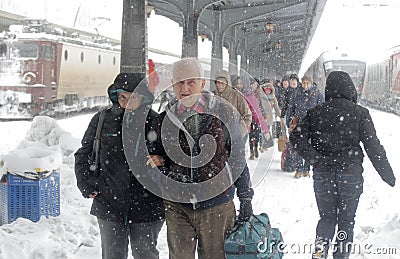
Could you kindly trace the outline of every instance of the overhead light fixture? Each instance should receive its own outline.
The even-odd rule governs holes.
[[[274,30],[276,25],[271,21],[268,22],[264,24],[266,25],[264,25],[266,29],[268,34],[272,34]]]
[[[279,41],[278,40],[275,44],[275,49],[280,50],[282,46],[282,43]]]
[[[201,34],[199,35],[200,37],[202,42],[204,42],[204,41],[208,36],[205,34]]]
[[[155,6],[151,5],[145,5],[145,12],[147,16],[147,18],[149,18],[153,10],[154,11],[156,10]]]

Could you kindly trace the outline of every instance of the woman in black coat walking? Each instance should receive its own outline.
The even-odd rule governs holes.
[[[151,110],[147,115],[148,107],[152,104],[153,96],[147,87],[134,92],[135,89],[144,78],[141,74],[121,73],[116,78],[114,82],[108,89],[109,98],[113,104],[106,112],[101,130],[100,141],[98,170],[96,172],[91,161],[92,149],[100,116],[100,112],[94,115],[82,140],[82,146],[75,154],[75,171],[78,187],[85,198],[94,198],[90,213],[97,217],[100,230],[103,259],[122,259],[128,257],[128,245],[130,241],[133,258],[138,259],[159,258],[156,247],[158,235],[164,222],[164,209],[163,200],[146,189],[135,176],[139,174],[146,174],[146,148],[152,152],[156,152],[150,141],[140,136],[148,136],[157,113]],[[134,146],[135,162],[141,167],[130,168],[126,155]],[[141,117],[147,118],[145,125],[140,125],[139,121],[131,119]],[[130,127],[128,136],[123,136],[123,127]],[[141,134],[141,129],[145,130],[145,134]],[[125,138],[131,141],[126,143]]]
[[[314,190],[320,217],[316,230],[315,250],[312,258],[327,258],[329,245],[334,244],[335,248],[333,255],[335,259],[349,258],[352,247],[354,220],[360,196],[363,191],[363,169],[362,165],[364,154],[359,142],[362,142],[365,150],[374,167],[384,181],[391,186],[395,185],[396,179],[387,158],[386,153],[378,138],[370,115],[367,109],[357,105],[357,93],[351,78],[347,73],[340,71],[334,71],[329,74],[326,82],[325,95],[325,103],[308,110],[307,114],[290,135],[290,140],[296,150],[302,157],[313,165]],[[335,233],[336,224],[338,228],[335,242],[331,243]]]

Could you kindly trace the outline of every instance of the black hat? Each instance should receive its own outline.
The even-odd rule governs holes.
[[[262,79],[260,82],[261,85],[268,83],[270,83],[270,80],[268,79]]]
[[[251,85],[255,82],[257,82],[258,86],[260,84],[259,80],[256,78],[251,77],[250,80],[250,85]]]
[[[240,76],[236,75],[230,75],[231,83],[232,83],[232,87],[236,87],[237,83],[240,78]]]
[[[355,88],[354,84],[351,78],[348,73],[341,71],[332,71],[328,76],[327,81],[326,79],[325,96],[325,100],[328,100],[336,97],[337,98],[345,98],[356,103],[357,101],[357,92]]]
[[[110,85],[108,89],[108,93],[110,100],[114,103],[118,101],[118,92],[133,92],[135,89],[144,78],[144,74],[140,73],[121,73],[116,76],[116,77],[113,84]]]
[[[289,79],[287,75],[284,75],[282,78],[281,82],[285,81],[289,81]]]
[[[289,78],[289,80],[295,79],[296,80],[299,82],[299,78],[297,74],[291,74]]]

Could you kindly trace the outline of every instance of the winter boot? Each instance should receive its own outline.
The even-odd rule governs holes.
[[[296,171],[295,176],[294,174],[294,178],[298,179],[299,178],[302,176],[302,172],[300,171]]]
[[[314,247],[314,251],[312,255],[312,259],[326,259],[328,258],[328,254],[329,246],[327,241],[325,241],[325,239],[317,236]]]
[[[258,148],[257,145],[254,149],[255,158],[258,158],[259,156]]]
[[[315,247],[314,251],[312,255],[312,259],[327,259],[328,250],[327,247],[321,244],[316,244]]]
[[[310,177],[310,175],[309,171],[304,171],[303,173],[303,177]]]
[[[250,155],[249,160],[254,160],[254,150],[250,150]]]

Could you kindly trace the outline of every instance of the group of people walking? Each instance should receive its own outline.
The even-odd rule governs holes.
[[[236,222],[236,212],[233,200],[235,193],[240,202],[238,222],[243,222],[249,219],[252,214],[252,199],[254,192],[251,187],[249,171],[246,162],[245,152],[246,126],[250,120],[248,110],[243,114],[238,115],[215,95],[204,89],[205,82],[200,62],[195,59],[185,59],[173,64],[172,85],[176,98],[167,105],[166,110],[157,115],[150,108],[153,101],[153,96],[146,85],[138,86],[146,79],[139,74],[122,73],[117,76],[114,82],[108,89],[108,94],[113,105],[106,112],[100,136],[99,164],[94,166],[91,157],[100,115],[98,112],[92,119],[82,141],[82,146],[75,154],[75,170],[78,187],[85,198],[93,198],[91,213],[97,217],[101,236],[103,258],[127,258],[129,241],[134,258],[159,258],[157,248],[157,237],[165,220],[167,227],[167,239],[170,258],[195,258],[196,249],[200,258],[225,258],[224,242]],[[145,174],[154,174],[154,179],[161,179],[155,174],[161,174],[168,179],[182,183],[182,190],[173,190],[176,195],[154,195],[141,181]],[[132,148],[135,158],[133,166],[126,151],[132,147],[127,147],[123,137],[123,127],[132,127],[140,130],[129,130],[128,143],[135,147],[144,146],[147,150]],[[203,189],[190,188],[187,184],[197,184],[207,182]],[[236,103],[234,92],[229,99],[236,107],[240,107],[238,98]],[[162,193],[168,192],[168,183],[160,183]],[[145,125],[134,124],[145,116]],[[213,136],[209,143],[202,142],[206,136]],[[209,145],[214,153],[207,152]],[[151,110],[146,116],[145,110]],[[209,198],[203,193],[210,193]],[[184,200],[187,195],[192,198]],[[243,102],[243,107],[249,109]],[[247,120],[245,124],[242,116]]]
[[[359,142],[363,143],[372,162],[384,181],[394,187],[395,178],[384,151],[377,138],[368,110],[356,104],[352,85],[345,74],[331,73],[324,97],[307,74],[300,81],[296,74],[283,77],[279,86],[266,80],[261,82],[220,71],[214,77],[215,89],[214,94],[205,89],[205,81],[201,63],[196,59],[183,59],[174,63],[172,67],[172,87],[176,98],[168,103],[164,111],[158,114],[151,109],[154,98],[141,74],[120,73],[107,91],[113,106],[106,110],[100,133],[96,135],[101,117],[101,112],[94,115],[82,140],[82,146],[75,154],[75,170],[78,187],[84,197],[93,199],[91,214],[97,217],[100,230],[103,259],[127,258],[129,242],[134,258],[158,258],[157,239],[162,226],[166,222],[169,259],[194,259],[197,250],[198,258],[220,259],[225,258],[224,247],[225,240],[236,223],[247,221],[253,213],[252,202],[254,191],[251,186],[250,175],[246,160],[245,145],[250,145],[250,160],[259,157],[261,141],[268,141],[271,137],[267,115],[261,103],[267,101],[291,130],[290,139],[299,156],[295,177],[308,176],[312,164],[315,194],[321,218],[317,226],[316,241],[318,247],[313,254],[313,258],[327,258],[327,243],[333,238],[336,226],[348,233],[348,239],[340,241],[347,243],[352,242],[355,211],[362,191],[362,152]],[[143,180],[150,175],[161,191],[155,195]],[[100,143],[98,150],[98,164],[92,162],[97,135]],[[233,202],[235,191],[240,203],[238,217]],[[348,258],[349,252],[335,253],[334,258]],[[170,181],[178,182],[179,189],[169,190]],[[125,128],[130,128],[127,140],[122,137]],[[298,117],[297,125],[289,127],[293,117]],[[139,121],[145,121],[144,125],[140,125]]]

